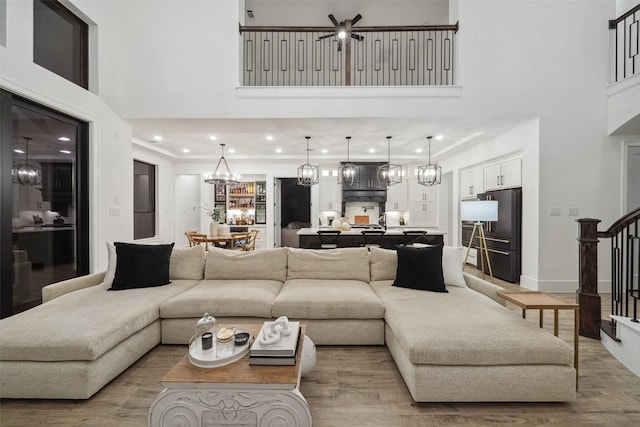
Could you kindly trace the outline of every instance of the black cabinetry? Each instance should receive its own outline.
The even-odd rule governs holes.
[[[42,180],[42,200],[51,202],[51,210],[58,212],[64,216],[68,215],[69,206],[73,204],[73,163],[54,162],[48,163],[41,163],[43,175]]]
[[[385,164],[384,162],[364,162],[360,163],[354,163],[357,171],[357,177],[355,181],[351,186],[343,182],[342,186],[343,190],[381,190],[383,191],[387,189],[386,183],[380,183],[377,178],[377,173],[378,167]]]

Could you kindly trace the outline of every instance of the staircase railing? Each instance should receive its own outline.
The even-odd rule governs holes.
[[[577,292],[577,300],[580,306],[580,335],[593,338],[600,339],[600,329],[616,340],[616,324],[615,319],[601,319],[601,308],[600,297],[598,293],[598,266],[597,249],[599,238],[608,238],[611,242],[611,314],[619,316],[632,317],[632,321],[638,322],[638,310],[640,262],[640,207],[624,216],[615,222],[605,231],[597,231],[597,227],[600,220],[587,218],[576,220],[579,224],[579,288]]]
[[[243,53],[243,68],[242,85],[247,86],[400,86],[407,85],[430,86],[449,86],[454,84],[455,38],[458,28],[457,24],[449,25],[353,27],[352,32],[363,39],[357,40],[347,37],[343,41],[331,35],[337,30],[333,27],[239,26],[242,37]]]
[[[639,4],[616,19],[609,21],[609,29],[614,30],[615,60],[614,80],[619,81],[640,72],[640,4]]]

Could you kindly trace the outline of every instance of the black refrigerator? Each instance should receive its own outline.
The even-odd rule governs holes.
[[[514,283],[519,283],[521,272],[522,200],[522,188],[489,191],[478,195],[478,200],[498,200],[498,221],[488,222],[483,223],[489,257],[494,277]],[[462,222],[462,245],[468,246],[474,223]],[[473,248],[479,247],[478,239],[474,237]],[[480,265],[480,254],[478,250],[478,265]]]

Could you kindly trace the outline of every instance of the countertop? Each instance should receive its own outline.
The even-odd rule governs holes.
[[[426,231],[428,235],[443,235],[446,233],[439,231],[435,230],[431,230],[427,228],[423,227],[408,227],[406,226],[402,229],[392,229],[384,230],[386,235],[395,235],[402,236],[404,231]],[[319,228],[304,228],[300,229],[297,233],[299,235],[317,235],[317,230],[333,230],[333,227],[321,227]],[[360,235],[364,228],[353,228],[348,231],[341,231],[341,235]]]

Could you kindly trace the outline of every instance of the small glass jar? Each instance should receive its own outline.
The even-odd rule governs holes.
[[[228,357],[232,355],[234,351],[234,338],[235,332],[234,328],[223,328],[218,331],[216,343],[216,359],[224,358]]]

